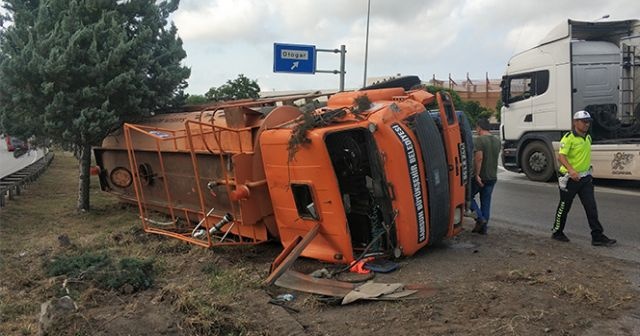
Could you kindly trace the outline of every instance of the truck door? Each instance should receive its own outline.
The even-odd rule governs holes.
[[[504,130],[506,139],[517,139],[521,137],[523,133],[534,128],[534,120],[531,101],[529,98],[532,96],[531,91],[532,76],[531,73],[525,73],[523,74],[504,76],[502,84],[502,97],[504,106],[507,108],[502,121],[505,126]]]
[[[451,96],[445,92],[440,92],[436,94],[442,127],[442,133],[449,169],[450,203],[450,222],[449,226],[448,237],[455,235],[456,231],[460,229],[464,210],[465,198],[465,189],[468,179],[467,161],[462,159],[466,155],[466,151],[462,142],[460,128]]]

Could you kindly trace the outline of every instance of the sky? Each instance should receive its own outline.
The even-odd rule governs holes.
[[[348,90],[363,87],[368,1],[371,5],[367,69],[367,78],[398,75],[419,75],[425,82],[434,76],[440,80],[447,80],[450,74],[454,80],[466,79],[467,74],[473,80],[500,79],[510,57],[517,52],[533,47],[553,28],[569,19],[588,21],[598,20],[605,21],[631,19],[640,19],[640,6],[636,0],[363,0],[181,0],[178,10],[172,14],[171,19],[176,26],[187,56],[183,63],[191,69],[187,94],[204,94],[212,87],[218,87],[242,74],[257,81],[262,91],[338,89],[340,76],[326,73],[306,74],[273,73],[274,43],[313,45],[319,49],[339,49],[342,44],[346,47],[345,85]],[[317,58],[317,70],[338,70],[340,66],[339,54],[319,52]]]
[[[569,19],[589,21],[609,15],[605,20],[640,19],[640,5],[637,0],[517,0],[371,0],[367,78],[399,74],[420,76],[423,80],[430,80],[434,74],[438,79],[465,79],[468,73],[471,79],[500,78],[511,55],[534,46],[553,28]],[[210,87],[218,87],[241,74],[257,81],[262,91],[317,89],[338,89],[340,76],[332,74],[289,74],[273,72],[273,43],[286,43],[312,45],[322,49],[338,49],[342,44],[346,46],[345,88],[360,88],[364,81],[364,69],[367,11],[367,0],[181,0],[179,9],[171,15],[188,56],[183,63],[192,69],[187,93],[204,94]],[[317,70],[339,70],[340,61],[338,54],[318,53]]]

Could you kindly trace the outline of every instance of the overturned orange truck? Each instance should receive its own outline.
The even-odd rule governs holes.
[[[295,101],[313,101],[317,94],[221,103],[197,111],[156,115],[136,125],[128,124],[104,140],[103,145],[93,150],[100,169],[101,188],[128,202],[137,204],[144,231],[170,236],[204,247],[259,243],[275,239],[289,248],[313,229],[318,232],[302,252],[303,256],[334,263],[349,263],[368,253],[385,253],[396,257],[411,255],[423,247],[459,233],[465,207],[470,159],[463,140],[470,127],[461,127],[450,97],[445,93],[433,95],[422,89],[411,90],[405,78],[403,87],[397,87],[393,81],[357,91],[334,93],[322,108],[309,108],[313,103],[297,107]],[[427,112],[425,106],[438,101],[439,111],[436,119]]]

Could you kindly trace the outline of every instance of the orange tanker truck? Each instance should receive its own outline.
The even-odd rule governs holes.
[[[221,103],[195,111],[157,115],[136,125],[128,124],[105,139],[101,147],[94,149],[102,188],[127,202],[137,203],[144,231],[174,237],[203,247],[259,243],[275,239],[289,250],[304,237],[310,238],[300,255],[334,263],[349,263],[368,253],[383,253],[396,256],[410,256],[423,247],[460,233],[465,204],[469,160],[463,140],[468,127],[461,129],[451,98],[445,93],[432,94],[422,89],[410,89],[420,83],[418,77],[408,77],[355,91],[335,93],[319,108],[313,104],[321,94],[314,94]],[[424,106],[434,102],[439,104],[439,120],[434,120]],[[299,108],[294,102],[312,102]]]

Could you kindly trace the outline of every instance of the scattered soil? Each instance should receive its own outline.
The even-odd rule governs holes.
[[[376,274],[374,281],[426,285],[437,290],[428,298],[380,302],[357,302],[344,306],[325,303],[316,295],[295,292],[274,286],[264,287],[260,282],[267,277],[270,263],[281,250],[278,244],[223,248],[208,250],[163,237],[142,232],[135,208],[121,205],[109,195],[93,190],[93,212],[79,215],[74,211],[77,174],[73,158],[59,154],[46,174],[19,197],[0,210],[0,335],[37,335],[40,304],[54,297],[71,296],[78,306],[78,311],[56,321],[49,334],[54,335],[443,335],[640,335],[640,285],[630,278],[640,270],[638,263],[600,256],[597,249],[553,241],[547,237],[495,227],[485,236],[464,232],[454,239],[421,251],[415,256],[399,260],[400,269],[388,274]],[[47,262],[60,254],[72,255],[83,251],[102,251],[114,258],[136,258],[155,261],[153,285],[147,290],[132,292],[125,288],[105,290],[80,277],[72,279],[62,276],[48,277],[44,268]],[[313,260],[299,259],[294,266],[296,270],[307,272],[329,266]],[[287,304],[292,310],[267,303],[270,297],[291,292],[296,298]]]

